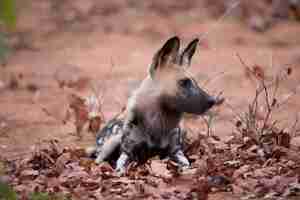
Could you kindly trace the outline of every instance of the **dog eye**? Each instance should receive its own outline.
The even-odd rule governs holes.
[[[188,88],[191,87],[192,83],[193,82],[189,79],[183,79],[179,81],[179,83],[180,87],[184,88]]]

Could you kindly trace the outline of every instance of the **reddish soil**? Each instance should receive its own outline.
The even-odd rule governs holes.
[[[153,55],[166,39],[176,34],[182,38],[185,44],[192,39],[208,31],[207,35],[202,39],[197,53],[194,58],[191,69],[201,85],[208,79],[213,79],[206,87],[210,93],[217,94],[222,91],[227,103],[231,105],[236,112],[244,112],[255,91],[255,85],[245,76],[245,69],[241,64],[236,54],[240,55],[247,64],[251,65],[258,64],[270,75],[286,64],[290,64],[293,72],[288,81],[284,82],[281,92],[283,96],[293,90],[299,84],[300,76],[300,25],[294,22],[279,23],[264,33],[255,32],[243,24],[229,18],[215,25],[216,21],[207,17],[201,20],[195,16],[183,17],[179,14],[172,17],[166,17],[162,15],[146,14],[142,18],[137,14],[132,14],[133,10],[127,10],[115,15],[110,15],[103,19],[95,17],[89,20],[87,25],[79,25],[66,30],[56,29],[48,34],[37,34],[30,36],[34,49],[23,48],[13,53],[9,58],[6,65],[0,68],[0,80],[5,84],[11,82],[11,75],[15,75],[19,85],[17,89],[5,88],[0,90],[0,103],[1,107],[0,122],[5,125],[5,131],[1,131],[0,142],[0,150],[1,156],[13,158],[17,158],[32,151],[33,145],[44,139],[58,138],[62,143],[68,146],[86,146],[95,142],[92,134],[84,132],[82,141],[78,141],[71,133],[75,131],[73,123],[62,124],[67,105],[66,92],[59,88],[54,76],[57,69],[67,79],[73,76],[87,77],[94,80],[97,84],[105,89],[105,98],[103,109],[106,119],[112,117],[126,101],[130,92],[146,74]],[[213,133],[222,139],[231,134],[234,127],[231,121],[235,116],[226,105],[221,105],[219,115],[213,125]],[[288,127],[293,122],[294,116],[300,109],[299,95],[297,93],[275,117],[283,120],[282,125]],[[24,24],[42,25],[34,21],[38,14],[32,14],[30,19],[23,18]],[[200,119],[190,125],[204,132],[206,127]],[[27,84],[31,84],[38,88],[36,92],[26,89]],[[210,199],[224,199],[222,193]],[[50,23],[43,27],[47,31],[52,28]],[[90,88],[79,91],[85,94]],[[44,112],[42,108],[46,108],[50,115]],[[75,65],[79,70],[73,69]]]

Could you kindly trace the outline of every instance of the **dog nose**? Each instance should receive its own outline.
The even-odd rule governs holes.
[[[216,98],[214,97],[209,97],[208,99],[208,103],[209,107],[211,107],[216,104]]]

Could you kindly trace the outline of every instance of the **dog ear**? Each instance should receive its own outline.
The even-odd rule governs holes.
[[[188,67],[189,65],[190,67],[191,61],[191,60],[196,51],[198,45],[199,39],[197,38],[195,39],[189,43],[182,53],[180,57],[180,65]]]
[[[174,64],[176,60],[177,59],[180,46],[180,39],[176,36],[175,36],[166,41],[166,42],[158,52],[154,55],[151,66],[149,71],[152,78],[155,74],[157,70],[158,71],[161,69],[163,69],[170,66],[173,62]]]

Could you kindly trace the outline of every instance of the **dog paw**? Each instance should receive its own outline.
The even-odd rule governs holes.
[[[104,162],[104,161],[101,157],[97,157],[95,160],[96,165],[97,164],[100,164]]]
[[[94,155],[96,151],[96,147],[95,146],[92,146],[85,148],[85,153],[87,157],[93,157],[93,155]]]
[[[191,167],[190,165],[183,165],[178,167],[178,171],[179,173],[183,173],[192,168]]]
[[[121,177],[125,175],[126,170],[123,168],[119,168],[121,169],[117,169],[116,168],[115,173],[117,177]]]

